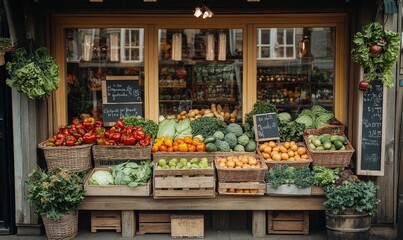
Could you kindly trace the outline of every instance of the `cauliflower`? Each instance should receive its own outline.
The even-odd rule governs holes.
[[[217,139],[220,140],[224,140],[224,133],[221,131],[216,131],[213,136]]]
[[[228,133],[234,133],[236,136],[237,137],[241,136],[243,134],[243,130],[241,126],[239,124],[233,123],[231,123],[227,126],[226,131]]]
[[[246,146],[248,144],[249,140],[250,140],[248,136],[244,134],[241,134],[243,135],[239,136],[237,140],[238,140],[238,144],[243,145],[241,146]]]
[[[234,147],[234,151],[239,152],[245,152],[244,146],[239,144]]]
[[[237,138],[235,134],[231,132],[227,134],[226,134],[224,138],[225,141],[229,144],[230,148],[234,148],[237,144]]]

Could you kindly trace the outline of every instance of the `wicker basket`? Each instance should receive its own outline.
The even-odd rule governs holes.
[[[94,159],[94,163],[95,167],[103,166],[108,165],[115,165],[113,164],[109,164],[115,161],[117,165],[123,161],[134,160],[147,160],[151,159],[151,145],[147,146],[127,145],[95,145],[92,147],[92,151]]]
[[[44,146],[44,142],[38,144],[38,147],[43,150],[47,165],[48,169],[51,170],[55,168],[60,167],[65,168],[73,172],[80,172],[92,168],[91,157],[91,148],[92,144],[87,144],[75,146],[70,146],[52,147]]]
[[[352,156],[355,151],[348,139],[346,137],[347,144],[350,150],[344,150],[340,151],[334,150],[316,151],[311,149],[308,145],[308,135],[319,135],[324,134],[341,135],[345,137],[344,132],[344,126],[340,125],[332,125],[324,127],[317,129],[306,129],[304,133],[304,141],[307,146],[307,150],[309,155],[313,160],[312,165],[314,166],[318,165],[330,168],[341,167],[348,167],[351,161]]]
[[[219,157],[223,157],[235,155],[229,152],[226,156],[221,154],[215,158],[215,163],[217,170],[218,180],[221,182],[264,182],[265,178],[265,174],[268,168],[261,156],[257,154],[252,154],[256,159],[261,162],[260,168],[220,168],[217,160]],[[245,153],[243,154],[235,154],[237,155],[252,155]]]
[[[67,214],[63,216],[58,220],[56,221],[43,216],[42,217],[43,222],[45,227],[47,238],[51,240],[64,240],[73,239],[76,235],[77,237],[78,227],[78,213],[73,213],[75,214]]]
[[[281,165],[286,164],[293,167],[300,168],[304,167],[308,167],[311,165],[312,161],[312,159],[304,159],[302,160],[283,160],[279,161],[271,160],[265,160],[265,162],[267,165],[269,169],[274,167],[277,164]],[[301,146],[306,148],[307,149],[308,147],[304,145],[306,144],[302,143],[297,143],[298,146]],[[262,154],[258,147],[257,150],[257,151],[259,155],[263,155]],[[278,142],[277,144],[282,145],[283,143]],[[307,153],[309,156],[308,152]],[[264,159],[263,156],[262,158]]]

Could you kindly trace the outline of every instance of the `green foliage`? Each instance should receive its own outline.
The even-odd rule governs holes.
[[[283,113],[279,113],[277,116],[278,120],[281,121],[286,122],[291,121],[292,117],[291,117],[290,113],[286,112],[281,112]]]
[[[145,134],[151,134],[152,136],[152,138],[156,138],[158,130],[158,125],[152,120],[147,120],[142,118],[138,116],[129,116],[121,118],[126,126],[138,126],[142,127]]]
[[[16,88],[18,92],[22,92],[32,99],[45,99],[54,91],[58,89],[59,75],[59,67],[53,57],[48,52],[47,48],[38,48],[32,55],[28,55],[25,49],[19,47],[12,55],[12,60],[6,64],[6,68],[10,77],[5,80],[8,86]]]
[[[236,137],[235,133],[229,132],[231,133],[226,134],[224,138],[225,141],[229,144],[230,148],[234,148],[237,144],[237,135]]]
[[[11,48],[12,44],[12,42],[10,38],[6,38],[0,37],[0,52],[6,52]]]
[[[241,136],[243,134],[243,130],[241,126],[239,124],[235,123],[230,123],[227,127],[226,129],[226,133],[234,133],[236,136],[237,137]]]
[[[204,137],[213,136],[213,134],[217,131],[225,131],[225,130],[227,126],[225,122],[216,118],[208,117],[203,117],[196,119],[193,121],[191,121],[192,133],[193,136],[201,134]]]
[[[376,213],[376,207],[380,200],[376,198],[376,192],[378,188],[372,181],[364,182],[365,181],[353,180],[351,177],[349,180],[343,181],[340,185],[336,185],[332,184],[325,187],[325,191],[326,199],[323,204],[327,212],[331,214],[341,214],[346,208],[350,208],[355,211],[363,213],[367,213],[372,216]]]
[[[324,126],[329,125],[334,117],[334,115],[331,111],[327,110],[321,106],[319,105],[314,105],[309,109],[305,109],[300,113],[295,121],[297,122],[305,125],[305,129],[308,128],[319,128]]]
[[[280,141],[282,142],[289,141],[302,142],[302,137],[304,132],[305,126],[304,124],[296,122],[297,121],[281,121],[281,119],[278,123],[279,129]]]
[[[273,168],[269,169],[266,175],[266,182],[270,183],[274,189],[279,189],[280,185],[287,184],[293,184],[300,188],[306,188],[312,186],[313,182],[313,178],[311,173],[309,167],[299,168],[291,167],[287,164],[281,165],[276,163]]]
[[[362,31],[355,34],[353,41],[357,47],[352,50],[352,59],[364,68],[364,73],[367,81],[370,82],[376,79],[382,80],[386,87],[393,88],[393,74],[391,70],[398,59],[400,48],[400,37],[398,33],[389,30],[385,30],[381,24],[376,22],[373,22],[363,27]],[[370,50],[371,45],[379,45],[384,47],[381,53],[375,55],[371,55]]]
[[[321,186],[319,187],[324,187],[335,182],[339,177],[338,174],[345,168],[336,168],[332,169],[321,166],[313,166],[313,181],[314,185]]]
[[[128,162],[122,163],[111,168],[112,172],[112,177],[113,175],[115,185],[127,185],[131,188],[134,188],[140,185],[145,185],[149,181],[152,176],[152,165],[151,161],[143,161],[139,164],[132,162]]]
[[[28,188],[27,200],[36,206],[35,213],[41,216],[45,216],[54,220],[57,220],[65,214],[76,212],[80,203],[81,203],[84,198],[84,194],[83,179],[76,173],[70,172],[68,169],[57,168],[47,173],[44,170],[38,169],[33,170],[29,175],[29,180],[25,181]]]

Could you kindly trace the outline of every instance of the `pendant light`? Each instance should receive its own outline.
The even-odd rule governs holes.
[[[179,61],[183,60],[182,59],[182,35],[179,31],[179,33],[174,33],[172,37],[172,52],[171,56],[172,60]]]
[[[227,37],[225,33],[221,32],[219,35],[218,46],[218,60],[221,61],[225,61],[226,59],[227,50],[226,52],[227,41]]]

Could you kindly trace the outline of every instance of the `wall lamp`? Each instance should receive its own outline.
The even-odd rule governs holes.
[[[202,5],[197,6],[194,10],[194,16],[196,17],[200,17],[201,15],[203,19],[210,18],[215,14],[206,6],[202,4]]]

